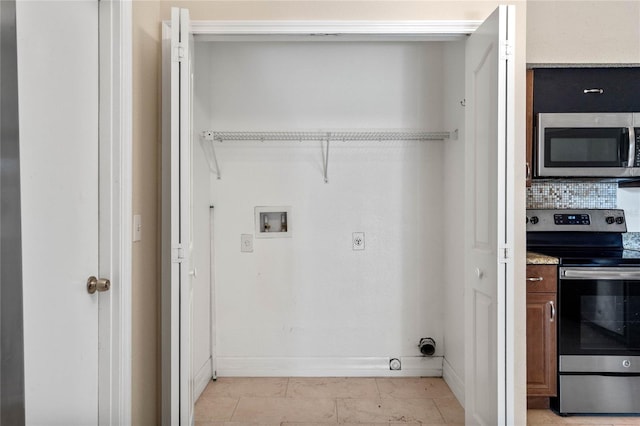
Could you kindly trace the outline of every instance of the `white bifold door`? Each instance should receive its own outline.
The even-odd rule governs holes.
[[[514,404],[512,323],[506,320],[509,316],[508,308],[513,306],[509,285],[513,283],[513,213],[514,77],[513,47],[515,32],[515,7],[502,5],[468,38],[466,49],[466,96],[465,125],[466,129],[465,254],[465,423],[469,425],[514,425],[513,410]]]
[[[164,142],[163,168],[170,170],[170,176],[163,174],[163,194],[171,196],[163,198],[163,230],[170,230],[169,234],[163,231],[162,250],[163,254],[162,267],[163,284],[162,307],[163,316],[162,361],[163,377],[162,390],[163,424],[193,424],[193,386],[191,378],[191,306],[192,292],[190,280],[191,238],[191,127],[192,54],[193,48],[188,9],[172,8],[171,26],[164,29],[171,33],[164,36],[163,59],[171,62],[164,64],[163,87],[170,90],[169,96],[163,97],[164,123],[170,127],[162,133],[171,140]]]

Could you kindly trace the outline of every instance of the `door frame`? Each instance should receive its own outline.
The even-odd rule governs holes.
[[[110,279],[113,285],[110,291],[99,295],[98,320],[99,345],[98,354],[98,399],[98,425],[118,425],[131,424],[131,407],[132,389],[131,370],[132,348],[132,302],[131,298],[132,282],[132,5],[131,0],[99,0],[99,239],[99,275]]]
[[[483,20],[460,20],[348,21],[319,20],[315,21],[290,20],[227,20],[223,21],[213,20],[191,20],[191,34],[202,39],[208,36],[216,40],[224,40],[226,36],[236,36],[295,35],[304,36],[312,34],[342,34],[354,36],[384,37],[389,36],[398,37],[398,40],[409,39],[437,41],[452,40],[472,32],[479,27]],[[526,364],[516,362],[516,357],[523,345],[524,337],[519,338],[514,331],[514,323],[517,316],[515,306],[517,302],[510,291],[505,308],[499,311],[505,315],[501,322],[508,325],[507,329],[501,330],[498,340],[504,344],[503,351],[505,363],[505,372],[502,376],[505,382],[507,411],[512,412],[523,407],[515,402],[514,392],[517,385],[524,383],[519,378],[525,374]],[[162,340],[171,343],[161,349],[164,358],[167,351],[180,352],[178,339],[171,339],[172,324],[163,323],[161,331]],[[162,405],[166,408],[162,412],[162,424],[169,424],[171,417],[171,393],[178,394],[177,390],[162,392]],[[163,317],[171,318],[170,302],[163,299],[161,311]],[[171,21],[163,21],[162,28],[163,40],[171,31]],[[166,371],[163,367],[162,380],[163,387],[170,382],[171,371]],[[524,43],[520,42],[515,54],[524,56],[525,48]],[[513,284],[521,281],[517,273],[510,277]],[[524,418],[524,414],[515,413],[514,418]],[[171,232],[163,225],[162,233]],[[518,207],[514,206],[516,215],[520,212]],[[173,324],[174,331],[180,327]],[[163,198],[168,196],[163,190]],[[516,172],[516,179],[521,176]],[[170,365],[163,365],[170,370]],[[190,199],[182,202],[190,203]],[[512,181],[509,185],[516,186]]]

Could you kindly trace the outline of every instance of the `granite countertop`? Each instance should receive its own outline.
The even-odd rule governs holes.
[[[559,259],[555,257],[550,256],[527,251],[526,259],[528,264],[539,264],[537,265],[546,264],[559,264]]]

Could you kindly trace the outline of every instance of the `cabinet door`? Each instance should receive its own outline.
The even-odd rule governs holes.
[[[533,114],[533,94],[534,72],[532,69],[528,69],[526,75],[526,150],[526,186],[530,188],[532,181],[532,170],[533,166],[532,159],[534,135]]]
[[[534,113],[547,112],[635,112],[640,111],[640,67],[626,67],[624,68],[554,68],[546,69],[540,68],[535,70]]]
[[[557,352],[556,335],[557,331],[555,317],[556,293],[543,293],[527,292],[527,396],[555,396],[557,387]]]

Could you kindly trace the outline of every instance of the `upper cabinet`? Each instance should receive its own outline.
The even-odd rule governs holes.
[[[527,70],[526,99],[526,163],[527,173],[526,185],[531,187],[532,177],[563,177],[572,178],[589,177],[612,178],[637,178],[637,155],[625,134],[631,134],[631,131],[625,132],[632,122],[614,123],[609,115],[608,126],[589,121],[585,125],[582,117],[572,122],[566,120],[552,124],[547,120],[545,128],[556,130],[563,128],[563,137],[557,140],[569,141],[570,136],[583,148],[578,151],[578,145],[572,145],[570,151],[565,151],[561,160],[552,160],[551,152],[559,153],[564,151],[553,150],[548,135],[542,138],[538,120],[542,113],[621,113],[640,112],[640,67],[628,67],[596,67],[536,68]],[[602,152],[594,151],[591,155],[585,141],[590,140],[578,130],[568,128],[574,127],[586,130],[592,127],[611,127],[608,132],[614,132],[619,124],[622,128],[619,140],[612,140],[618,145],[609,150],[615,158],[611,159],[611,163],[602,163]],[[631,186],[638,186],[636,181]],[[594,134],[591,128],[589,135]],[[610,137],[607,143],[612,143]]]
[[[537,68],[535,72],[533,87],[535,87],[533,103],[533,113],[548,112],[636,112],[640,111],[640,67],[623,67],[621,68]]]
[[[530,187],[532,182],[533,170],[533,140],[534,136],[533,117],[533,95],[534,73],[533,69],[528,69],[526,75],[526,186]]]

